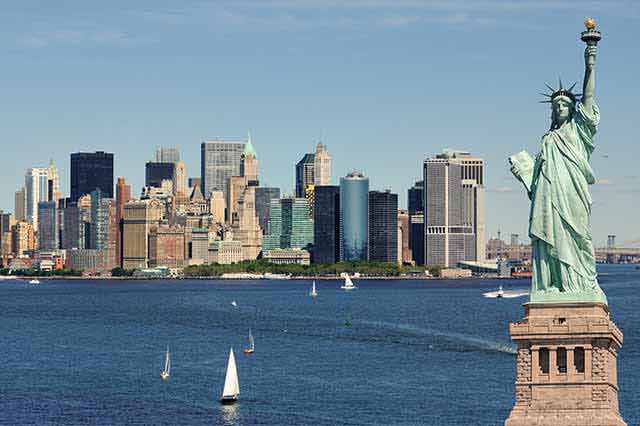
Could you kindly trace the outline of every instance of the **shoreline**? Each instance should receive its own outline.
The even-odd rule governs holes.
[[[122,281],[185,281],[189,280],[200,281],[207,281],[252,282],[287,281],[337,281],[344,279],[338,276],[331,277],[323,276],[299,276],[282,279],[250,278],[231,278],[200,276],[202,277],[118,277],[96,276],[79,277],[77,276],[0,276],[0,281],[28,281],[34,279],[52,281],[62,280],[85,281],[103,281],[107,280]],[[522,280],[531,279],[522,277],[507,277],[509,278],[479,276],[463,277],[446,277],[448,278],[419,276],[414,277],[402,276],[385,277],[381,276],[359,276],[361,277],[350,277],[355,280],[413,280],[417,281],[464,280],[483,280],[492,279],[507,280],[511,279]]]

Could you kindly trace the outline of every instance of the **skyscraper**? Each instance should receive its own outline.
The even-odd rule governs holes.
[[[156,149],[155,158],[155,162],[164,163],[175,163],[180,162],[180,151],[176,148],[161,148]]]
[[[259,255],[262,247],[263,237],[259,224],[255,208],[255,186],[247,187],[238,201],[237,220],[235,220],[232,226],[233,240],[242,242],[242,256],[243,260],[255,260]]]
[[[481,175],[477,175],[478,165],[473,162],[469,163],[470,155],[464,152],[452,151],[445,151],[441,154],[424,161],[424,198],[425,212],[424,216],[425,238],[425,260],[427,265],[450,267],[455,267],[459,261],[468,260],[478,260],[476,228],[473,221],[478,215],[477,209],[479,204],[478,193],[478,185],[476,179],[481,180]],[[470,179],[463,179],[464,175]]]
[[[54,201],[42,201],[38,203],[38,249],[41,251],[50,251],[59,249],[58,232],[57,203]]]
[[[305,198],[284,198],[277,200],[271,200],[270,216],[268,228],[269,232],[263,237],[263,251],[281,248],[283,249],[292,248],[311,250],[314,239],[313,233],[314,227],[312,220],[308,214],[307,203]]]
[[[354,171],[340,179],[340,240],[341,244],[340,253],[340,260],[350,261],[367,260],[368,256],[368,207],[369,179],[359,172]]]
[[[206,141],[201,144],[201,189],[204,196],[208,198],[211,192],[215,190],[223,191],[225,198],[227,198],[228,184],[229,177],[240,175],[240,170],[241,156],[244,150],[245,144],[245,140],[216,140],[214,141]]]
[[[27,222],[31,223],[34,229],[38,230],[38,203],[43,202],[50,201],[49,195],[51,195],[49,180],[49,168],[31,168],[26,171],[25,178],[25,204],[26,210],[25,214]]]
[[[296,165],[296,179],[295,194],[296,198],[305,198],[305,191],[308,186],[314,184],[315,162],[315,155],[309,153],[304,155],[300,161]]]
[[[270,213],[271,200],[280,198],[280,189],[273,187],[256,187],[255,193],[256,213],[258,217],[259,224],[264,234],[268,233],[268,224]]]
[[[131,200],[131,186],[125,183],[125,179],[121,177],[117,178],[116,191],[116,264],[121,267],[122,263],[122,224],[124,217],[124,205]]]
[[[174,178],[175,170],[175,164],[170,162],[147,162],[145,165],[145,186],[158,188],[162,187],[162,180],[169,180],[173,182]]]
[[[383,192],[377,191],[373,191],[369,192],[369,204],[368,213],[369,223],[368,227],[369,231],[369,260],[373,261],[388,262],[396,263],[398,259],[398,196],[388,190]]]
[[[247,186],[258,186],[259,182],[258,181],[258,163],[257,154],[251,142],[250,135],[244,148],[243,152],[241,156],[240,171],[241,176],[245,177]]]
[[[329,154],[325,145],[319,142],[317,145],[316,150],[314,157],[314,182],[313,182],[315,186],[326,186],[331,184],[331,170],[332,160]]]
[[[399,208],[398,213],[398,262],[401,264],[409,264],[412,260],[412,256],[410,247],[409,242],[409,236],[410,222],[409,217],[408,210],[400,210]]]
[[[416,181],[413,187],[408,190],[408,203],[409,225],[409,247],[411,252],[412,258],[416,265],[425,265],[424,252],[424,242],[425,238],[424,225],[424,181]]]
[[[113,176],[114,162],[114,157],[112,153],[108,153],[101,151],[97,151],[93,153],[80,152],[71,154],[71,201],[74,202],[83,195],[86,195],[99,188],[103,193],[105,198],[113,198],[114,174]]]
[[[340,186],[316,186],[314,189],[314,208],[313,212],[314,232],[314,238],[313,263],[318,263],[331,264],[340,261]]]
[[[124,208],[123,231],[123,268],[128,269],[144,268],[148,266],[149,246],[149,236],[152,228],[158,226],[163,216],[164,208],[162,202],[156,199],[149,199],[140,201],[132,201],[125,204]]]
[[[15,192],[14,205],[14,214],[16,221],[26,221],[26,191],[24,186],[17,191]]]

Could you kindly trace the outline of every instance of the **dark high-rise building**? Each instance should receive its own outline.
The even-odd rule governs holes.
[[[305,198],[305,189],[310,185],[314,184],[315,160],[315,154],[305,154],[301,160],[296,164],[296,185],[295,189],[297,198]]]
[[[77,201],[79,197],[90,193],[96,189],[100,189],[103,193],[105,198],[113,198],[114,190],[114,177],[113,173],[114,165],[114,158],[112,153],[107,153],[102,151],[98,151],[93,153],[85,153],[83,152],[71,154],[71,202]]]
[[[423,212],[424,210],[423,200],[424,190],[424,181],[416,181],[413,187],[409,188],[408,193],[408,211],[410,215],[416,213]]]
[[[349,261],[364,261],[368,259],[368,205],[369,179],[359,172],[353,171],[346,176],[340,179],[340,260]]]
[[[373,261],[388,262],[396,263],[398,259],[398,196],[388,190],[383,192],[377,191],[373,191],[369,192],[369,207],[368,211],[369,225],[369,260]]]
[[[264,235],[268,233],[268,225],[270,214],[270,210],[271,200],[280,198],[280,189],[273,187],[259,187],[255,189],[255,204],[256,214],[258,217],[259,224]]]
[[[315,186],[313,217],[314,219],[314,242],[313,263],[319,263],[330,264],[338,262],[340,259],[340,186]]]
[[[424,265],[425,261],[424,256],[424,240],[425,236],[424,227],[424,181],[416,181],[413,187],[408,190],[408,203],[409,225],[409,247],[412,254],[412,258],[416,265]]]
[[[147,162],[145,165],[145,186],[152,187],[161,188],[163,180],[168,180],[173,182],[175,170],[175,163],[169,162]]]
[[[38,203],[38,248],[42,251],[49,251],[58,249],[59,247],[58,236],[59,238],[58,229],[57,202],[53,201],[44,201]]]

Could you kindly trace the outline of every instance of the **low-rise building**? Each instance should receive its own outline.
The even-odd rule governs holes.
[[[295,248],[293,249],[274,249],[266,251],[263,255],[264,259],[271,263],[278,264],[291,264],[310,265],[310,253],[305,250]]]
[[[214,241],[209,247],[209,263],[227,264],[238,263],[243,260],[243,245],[241,241],[234,241],[225,240],[221,241]]]

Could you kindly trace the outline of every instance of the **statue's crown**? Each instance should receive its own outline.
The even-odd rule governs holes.
[[[539,102],[546,103],[552,103],[556,98],[563,97],[568,98],[572,103],[576,103],[581,94],[577,94],[572,92],[577,83],[578,82],[574,82],[569,88],[564,88],[561,79],[559,79],[559,86],[556,90],[551,85],[545,83],[546,87],[550,90],[550,93],[539,93],[542,95],[548,98],[548,99]]]

